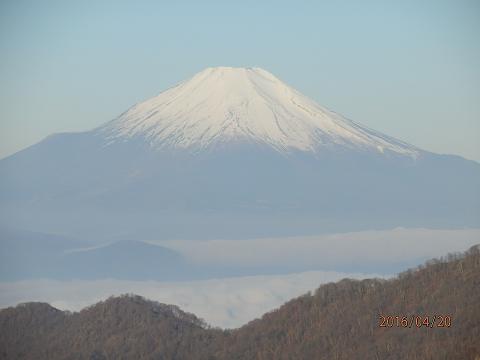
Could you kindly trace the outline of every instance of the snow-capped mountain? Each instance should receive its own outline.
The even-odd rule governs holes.
[[[242,68],[218,67],[207,69],[154,97],[134,106],[114,120],[99,129],[105,137],[113,142],[133,138],[141,138],[156,148],[184,148],[196,151],[235,141],[246,141],[267,144],[282,152],[294,150],[318,152],[337,146],[348,148],[381,152],[388,151],[415,157],[420,153],[415,147],[369,129],[328,110],[284,83],[269,72],[259,68]]]
[[[91,131],[52,135],[41,142],[0,161],[0,224],[28,230],[105,240],[150,240],[180,238],[246,237],[313,234],[328,231],[345,231],[403,226],[429,227],[480,226],[480,164],[457,156],[433,154],[367,128],[324,108],[261,68],[219,68],[208,69],[150,99],[134,106],[115,119]]]

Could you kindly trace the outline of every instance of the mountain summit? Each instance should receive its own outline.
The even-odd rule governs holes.
[[[480,164],[455,156],[430,153],[360,125],[324,108],[261,68],[208,68],[208,69],[144,102],[135,105],[115,119],[91,131],[58,134],[0,161],[0,225],[38,232],[63,234],[72,237],[116,241],[121,240],[244,238],[297,235],[402,227],[480,227]]]
[[[300,150],[317,152],[327,148],[338,147],[379,152],[389,151],[414,157],[420,152],[414,147],[367,128],[328,110],[289,86],[267,71],[260,68],[245,68],[217,67],[205,69],[191,78],[161,93],[157,96],[134,106],[114,120],[99,129],[104,136],[113,142],[134,138],[143,138],[155,148],[188,148],[193,150],[212,147],[233,141],[238,142],[246,141],[263,144],[267,144],[280,151]]]

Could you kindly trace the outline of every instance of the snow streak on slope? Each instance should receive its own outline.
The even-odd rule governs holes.
[[[386,150],[415,157],[419,150],[412,146],[364,127],[322,107],[281,81],[270,73],[260,68],[241,68],[220,67],[208,68],[197,74],[193,78],[163,92],[157,96],[134,106],[114,120],[96,130],[111,142],[139,137],[145,140],[155,148],[188,148],[196,150],[234,141],[247,141],[269,145],[280,151],[296,150],[317,152],[328,147],[342,147],[360,150],[368,150],[382,153]]]

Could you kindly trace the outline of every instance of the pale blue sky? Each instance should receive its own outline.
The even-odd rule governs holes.
[[[36,142],[53,132],[87,130],[115,117],[134,103],[149,97],[209,66],[261,66],[323,105],[361,123],[431,151],[458,154],[480,162],[480,2],[475,0],[427,1],[263,1],[150,1],[44,1],[2,0],[0,8],[0,158]]]

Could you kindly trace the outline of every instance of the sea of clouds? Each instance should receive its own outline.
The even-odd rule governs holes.
[[[14,305],[22,302],[37,301],[46,302],[59,309],[77,311],[96,302],[104,300],[112,295],[119,295],[127,293],[134,293],[159,302],[178,305],[182,310],[193,313],[207,321],[210,325],[225,328],[232,328],[240,326],[279,306],[289,300],[313,290],[323,283],[339,280],[346,277],[358,279],[375,276],[371,274],[351,274],[331,272],[312,271],[308,272],[284,275],[256,276],[242,277],[186,282],[126,281],[109,279],[90,281],[78,281],[33,280],[4,283],[0,283],[0,308]]]
[[[128,281],[111,279],[59,281],[48,279],[17,281],[0,283],[0,308],[30,301],[47,302],[58,308],[76,311],[114,295],[134,293],[159,302],[179,305],[184,311],[191,312],[204,319],[211,325],[226,328],[238,327],[276,308],[292,298],[316,289],[321,284],[346,278],[359,279],[377,277],[389,277],[407,268],[421,264],[427,259],[443,256],[452,252],[463,252],[473,245],[480,243],[480,229],[441,230],[421,229],[400,229],[303,237],[277,238],[242,240],[181,241],[161,242],[161,244],[176,250],[191,261],[201,265],[234,266],[268,270],[269,274],[259,273],[252,276],[228,277],[186,282]],[[289,269],[301,269],[298,271],[286,271]]]

